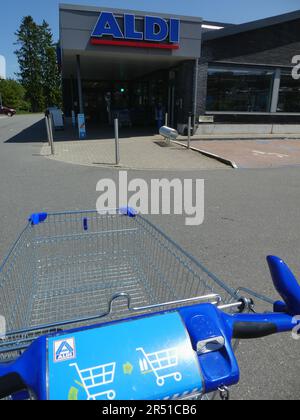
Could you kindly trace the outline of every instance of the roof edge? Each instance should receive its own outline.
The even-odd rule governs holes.
[[[239,34],[239,33],[252,31],[264,28],[291,21],[295,20],[300,19],[300,10],[296,10],[296,11],[270,17],[240,24],[236,25],[233,25],[217,31],[213,31],[203,34],[203,40],[207,41],[227,37]]]
[[[110,12],[121,13],[119,14],[128,13],[141,13],[142,16],[151,14],[153,16],[163,17],[168,18],[171,16],[175,18],[178,18],[182,20],[193,22],[198,22],[202,23],[204,18],[197,16],[193,16],[179,15],[171,13],[159,13],[150,11],[140,10],[125,9],[113,8],[97,6],[87,6],[71,4],[59,3],[59,10],[79,11],[96,12],[106,11]]]

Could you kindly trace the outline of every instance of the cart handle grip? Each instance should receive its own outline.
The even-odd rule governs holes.
[[[253,323],[241,322],[235,322],[233,329],[233,338],[236,339],[243,340],[252,339],[256,339],[265,337],[278,333],[277,328],[275,324],[266,322],[267,323],[251,322]]]
[[[292,315],[300,315],[300,287],[295,276],[285,262],[279,258],[274,256],[269,256],[267,259],[269,266],[274,285],[277,291],[283,300],[286,306],[286,312]]]
[[[222,316],[228,327],[231,332],[231,338],[240,339],[253,339],[265,337],[274,334],[288,332],[292,331],[300,325],[299,319],[288,314],[280,313],[250,314],[235,314],[233,315],[222,313]]]
[[[6,375],[1,377],[0,378],[0,399],[2,399],[14,394],[18,392],[20,392],[27,389],[26,385],[19,374],[15,373],[10,373]]]

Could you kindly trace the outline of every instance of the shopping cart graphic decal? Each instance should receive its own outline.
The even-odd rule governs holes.
[[[81,381],[82,385],[85,390],[87,394],[87,400],[96,400],[100,398],[106,396],[108,400],[114,400],[116,397],[116,393],[113,389],[108,390],[104,390],[104,387],[113,383],[115,375],[116,363],[111,363],[97,366],[85,369],[80,370],[76,362],[75,364],[70,364],[70,366],[76,369]]]
[[[157,385],[161,387],[165,385],[165,380],[168,378],[173,378],[179,383],[182,379],[182,374],[177,371],[169,373],[171,368],[176,368],[178,365],[178,348],[172,348],[166,349],[151,353],[146,353],[143,348],[136,349],[143,354],[144,358],[139,360],[140,369],[143,374],[151,373],[155,374]]]
[[[191,342],[179,314],[174,312],[169,314],[162,314],[121,323],[87,329],[48,339],[49,354],[48,358],[49,394],[50,399],[91,400],[146,400],[170,398],[174,395],[181,395],[195,388],[202,389],[203,382],[196,354],[191,346]],[[75,359],[59,363],[55,361],[55,350],[59,343],[69,342],[73,338],[76,349]],[[168,331],[168,339],[166,342],[166,331]]]

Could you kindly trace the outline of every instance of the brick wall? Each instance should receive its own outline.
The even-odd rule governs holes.
[[[199,62],[198,109],[200,115],[205,113],[206,107],[207,85],[207,75],[208,63],[213,64],[214,62],[223,63],[234,63],[244,65],[264,65],[278,67],[292,67],[292,57],[300,54],[300,18],[293,21],[251,31],[213,40],[204,41],[202,47],[202,56]]]
[[[195,61],[193,60],[191,61],[185,62],[179,66],[177,73],[176,80],[176,106],[177,124],[186,124],[188,120],[188,116],[191,111],[193,114],[194,90],[194,85]]]
[[[239,34],[214,40],[204,42],[202,52],[202,57],[209,61],[216,61],[244,63],[265,65],[284,66],[291,66],[292,56],[300,54],[300,19],[286,23]]]
[[[201,60],[199,61],[198,74],[197,96],[197,110],[196,115],[199,116],[204,114],[206,109],[207,86],[208,70],[208,63]]]
[[[177,72],[176,83],[176,100],[177,104],[176,106],[177,124],[187,124],[189,113],[194,113],[195,84],[196,82],[195,60],[181,64]],[[198,70],[197,93],[196,118],[205,113],[206,105],[207,85],[208,63],[200,60]]]

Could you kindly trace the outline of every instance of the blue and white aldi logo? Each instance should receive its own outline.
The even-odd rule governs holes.
[[[75,341],[74,338],[68,338],[68,339],[56,341],[54,343],[54,362],[56,363],[75,359],[76,357]]]

